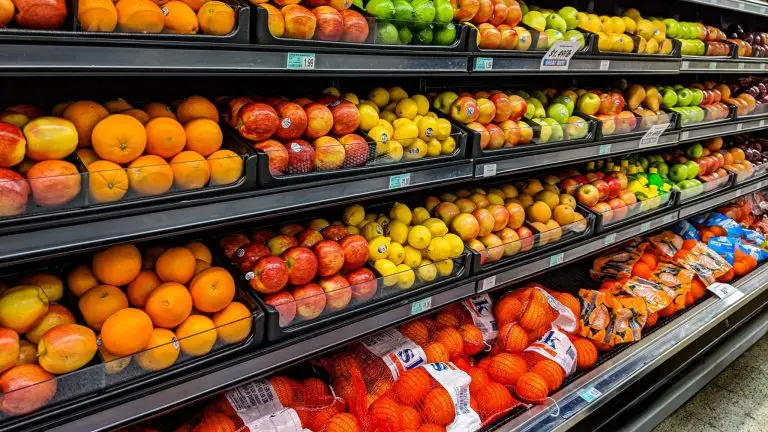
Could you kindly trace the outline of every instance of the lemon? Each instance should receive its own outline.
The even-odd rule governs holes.
[[[395,162],[400,161],[403,157],[404,151],[403,147],[399,142],[394,140],[390,140],[388,144],[388,156]]]
[[[600,16],[599,18],[601,22],[602,26],[602,31],[607,34],[612,34],[616,33],[615,29],[614,28],[614,23],[611,17],[605,16]]]
[[[320,231],[324,228],[330,225],[330,224],[327,220],[323,219],[314,219],[309,223],[308,227],[315,230]]]
[[[443,239],[449,244],[450,250],[449,255],[451,258],[455,258],[459,256],[463,253],[464,248],[464,244],[460,237],[453,233],[449,233],[445,235],[444,234]]]
[[[441,141],[441,154],[446,155],[448,155],[453,154],[456,148],[456,143],[452,136],[445,139]]]
[[[658,42],[654,39],[648,39],[646,43],[645,48],[645,52],[650,54],[654,54],[659,52],[659,46]]]
[[[372,221],[373,222],[368,222],[363,226],[362,231],[363,235],[369,242],[376,238],[383,236],[384,232],[382,227],[378,222]]]
[[[327,94],[332,95],[336,97],[340,97],[340,92],[337,88],[333,87],[328,87],[322,90],[322,94]]]
[[[412,218],[412,213],[409,207],[402,203],[396,202],[390,210],[390,219],[399,221],[407,226],[411,224]]]
[[[379,114],[380,119],[386,120],[387,122],[392,123],[395,119],[396,121],[397,117],[394,112],[390,111],[384,111]]]
[[[614,32],[620,34],[624,34],[627,30],[625,21],[620,17],[615,16],[611,18],[611,20],[613,27]]]
[[[382,118],[380,118],[379,123],[378,125],[384,127],[389,137],[392,138],[394,134],[394,129],[392,126],[391,122]]]
[[[411,144],[415,138],[417,138],[419,134],[418,128],[412,121],[407,123],[402,123],[397,127],[395,127],[393,139],[400,142],[402,145],[407,146]]]
[[[404,156],[406,160],[415,160],[420,159],[427,155],[428,147],[426,143],[420,138],[417,138],[412,141],[412,143],[404,149]]]
[[[368,135],[377,143],[387,143],[391,136],[385,127],[380,125],[378,125],[368,130]]]
[[[361,105],[357,107],[360,114],[360,122],[359,126],[362,131],[368,131],[378,125],[379,116],[375,109],[368,105]]]
[[[360,234],[360,229],[356,226],[352,226],[350,225],[345,227],[346,231],[350,234]]]
[[[421,115],[416,115],[412,120],[418,127],[418,122],[423,118],[425,117]]]
[[[399,265],[403,262],[404,258],[404,248],[401,243],[397,242],[391,242],[388,249],[389,251],[387,258],[395,264]]]
[[[422,249],[426,248],[429,244],[432,238],[430,231],[424,226],[418,225],[411,228],[408,235],[408,244],[417,249]]]
[[[431,282],[436,278],[437,274],[437,270],[434,264],[429,260],[426,259],[421,262],[421,264],[416,271],[418,275],[419,279],[425,282]]]
[[[451,125],[448,120],[443,118],[436,119],[437,126],[437,130],[436,137],[440,140],[444,140],[450,137],[451,129]]]
[[[418,121],[417,125],[419,132],[419,138],[426,141],[436,135],[438,127],[437,121],[433,118],[429,117],[423,117]]]
[[[636,21],[631,18],[626,16],[621,18],[624,22],[625,26],[625,32],[628,34],[634,34],[636,31],[637,26]]]
[[[374,262],[374,267],[377,271],[377,272],[383,276],[383,282],[385,286],[392,286],[396,285],[398,281],[397,272],[397,266],[393,263],[387,259],[379,259]]]
[[[599,50],[603,52],[607,52],[611,51],[611,40],[607,34],[600,32],[597,33],[598,37],[598,46]]]
[[[394,111],[396,115],[400,118],[404,118],[413,119],[417,115],[418,111],[418,107],[416,103],[411,98],[407,98],[401,100],[397,103]]]
[[[434,262],[437,269],[438,274],[443,277],[448,276],[452,273],[453,269],[453,262],[450,258],[439,262]]]
[[[425,221],[431,217],[428,211],[423,207],[418,207],[412,210],[412,223],[415,225],[421,225]]]
[[[369,99],[375,103],[379,108],[386,106],[390,101],[390,95],[388,91],[383,88],[379,87],[374,89],[373,89],[369,95]]]
[[[437,138],[433,138],[428,141],[427,146],[427,157],[437,157],[441,155],[442,147],[440,142]]]
[[[415,274],[411,268],[404,264],[399,264],[396,268],[398,273],[397,276],[398,281],[397,284],[399,288],[404,289],[408,289],[412,287],[415,281]]]
[[[438,261],[450,258],[451,246],[444,238],[440,237],[434,237],[430,242],[427,248],[427,252],[430,259],[434,261]]]
[[[408,93],[402,88],[398,86],[396,86],[389,89],[390,100],[396,102],[406,98],[408,98]]]
[[[432,237],[442,237],[448,233],[448,228],[443,220],[436,218],[429,218],[422,224],[429,230]]]
[[[609,38],[611,45],[610,50],[614,52],[623,52],[625,43],[623,40],[629,36],[616,34],[610,34]]]
[[[365,212],[364,207],[358,204],[354,204],[345,208],[343,212],[342,217],[343,222],[347,225],[358,225],[364,220],[365,216]]]
[[[359,105],[360,103],[358,96],[354,93],[346,93],[341,96],[341,98],[350,102],[356,105]]]
[[[369,241],[369,258],[373,260],[377,260],[385,258],[389,255],[389,246],[391,242],[390,237],[377,237]]]
[[[588,16],[586,13],[582,12],[578,12],[577,15],[577,27],[581,27],[582,28],[587,29],[588,25]]]
[[[646,50],[646,43],[647,43],[645,39],[637,35],[638,41],[639,39],[637,53],[644,53]]]
[[[622,35],[622,40],[623,44],[622,48],[622,52],[627,53],[631,53],[634,49],[634,42],[632,38],[630,36],[626,35]]]
[[[403,125],[407,124],[412,122],[412,120],[405,118],[398,118],[393,121],[392,120],[392,125],[395,129],[396,130]]]
[[[375,155],[378,156],[386,155],[389,153],[390,143],[388,142],[383,142],[378,141],[376,144]],[[374,161],[375,164],[378,161]]]
[[[428,114],[430,105],[428,99],[424,95],[419,94],[411,96],[411,98],[417,105],[417,110],[418,114],[423,116]]]
[[[380,109],[378,105],[376,105],[373,101],[366,99],[361,101],[360,102],[359,108],[361,106],[369,106],[373,108],[376,111],[377,115],[380,113]]]
[[[403,263],[407,265],[412,268],[418,267],[422,262],[422,255],[420,251],[410,246],[404,246],[404,256]]]
[[[387,227],[386,234],[391,238],[393,242],[401,243],[401,244],[406,242],[409,229],[407,225],[402,222],[398,220],[393,220],[395,221],[391,221]]]
[[[376,220],[376,222],[380,224],[385,230],[387,229],[390,222],[390,217],[389,219],[386,215],[380,214],[379,214]]]
[[[359,225],[358,223],[358,227],[362,228],[363,226],[369,222],[375,222],[377,217],[378,216],[374,213],[370,213],[366,214],[363,220]]]
[[[425,116],[435,118],[433,119],[438,119],[438,115],[435,113],[430,111],[425,114]]]

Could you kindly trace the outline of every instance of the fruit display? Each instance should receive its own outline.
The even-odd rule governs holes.
[[[265,99],[245,97],[237,97],[228,101],[230,110],[226,118],[230,125],[255,148],[268,156],[270,175],[275,176],[290,175],[393,164],[456,155],[460,135],[453,132],[450,123],[429,110],[429,102],[425,96],[417,94],[411,96],[399,86],[388,89],[374,88],[367,99],[361,99],[354,93],[341,94],[335,87],[327,89],[313,101],[307,98],[292,100],[275,97]]]
[[[725,101],[737,107],[737,117],[742,117],[750,115],[763,115],[768,113],[768,82],[765,78],[754,76],[740,78],[728,86],[730,92],[729,96],[734,96]]]
[[[570,6],[564,7],[557,11],[551,9],[541,8],[536,5],[527,5],[524,3],[521,4],[523,10],[522,23],[526,26],[537,31],[534,49],[539,50],[549,50],[557,41],[566,41],[577,42],[579,51],[584,50],[589,40],[589,36],[585,34],[579,27],[577,17],[577,10]]]
[[[615,135],[646,131],[653,125],[670,123],[672,120],[669,114],[661,110],[661,95],[655,86],[644,86],[637,84],[632,84],[627,86],[623,93],[617,89],[591,89],[587,90],[577,89],[578,98],[576,102],[576,107],[579,112],[592,116],[600,121],[600,131],[603,137]]]
[[[701,83],[693,83],[689,88],[679,84],[672,86],[656,86],[657,90],[661,96],[661,102],[663,107],[668,110],[679,114],[680,127],[684,127],[699,124],[705,122],[717,121],[730,118],[731,112],[729,104],[734,105],[747,102],[735,102],[730,96],[730,92],[725,84],[717,84],[711,80]]]
[[[675,45],[666,31],[665,27],[661,20],[653,18],[644,19],[637,9],[631,8],[625,11],[622,16],[614,16],[590,14],[582,12],[576,14],[577,23],[579,27],[597,34],[597,48],[599,52],[669,55],[673,54]]]
[[[679,40],[681,44],[681,53],[685,56],[730,56],[732,47],[731,43],[733,40],[726,39],[726,33],[719,28],[712,26],[707,26],[699,22],[694,22],[678,21],[671,18],[662,20],[668,36]]]
[[[451,46],[456,41],[460,27],[453,23],[455,17],[459,21],[453,5],[449,0],[416,0],[412,1],[402,0],[356,0],[352,3],[363,9],[376,18],[376,43],[395,45],[422,45]]]
[[[768,57],[768,35],[764,32],[746,32],[740,24],[734,23],[728,27],[728,31],[730,39],[726,39],[738,45],[738,56],[764,58]]]
[[[762,175],[768,167],[768,153],[763,150],[764,139],[759,137],[755,137],[748,135],[741,135],[727,138],[725,150],[732,156],[723,167],[736,175],[736,181],[741,182],[747,179],[757,176]],[[768,148],[768,143],[765,143],[767,150]]]

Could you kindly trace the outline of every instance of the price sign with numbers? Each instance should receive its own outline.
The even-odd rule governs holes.
[[[610,60],[601,60],[599,68],[601,71],[609,70],[610,66]]]
[[[553,267],[563,263],[564,261],[564,253],[560,252],[562,253],[555,254],[557,255],[550,256],[549,263],[549,267]]]
[[[717,282],[710,285],[707,289],[712,292],[720,298],[724,300],[728,305],[732,304],[745,295],[736,288],[731,285]]]
[[[604,144],[599,146],[599,155],[605,155],[610,153],[611,151],[611,144]]]
[[[640,233],[650,230],[651,226],[651,223],[649,222],[643,222],[640,227]]]
[[[713,70],[717,69],[717,62],[709,62],[708,68],[711,70]]]
[[[483,166],[483,177],[488,177],[495,176],[497,172],[497,166],[494,162],[494,164],[487,164]]]
[[[604,245],[609,245],[613,244],[616,240],[617,235],[615,234],[617,233],[613,233],[608,235],[604,238]]]
[[[657,144],[660,137],[669,126],[669,123],[664,123],[662,124],[657,124],[650,127],[640,140],[639,147],[643,147],[652,146]]]
[[[743,128],[743,123],[738,123],[735,125],[735,129],[738,131],[741,131]]]
[[[547,52],[542,59],[540,65],[540,70],[568,70],[570,60],[580,48],[579,42],[571,41],[559,41],[554,43],[552,47]]]
[[[428,297],[423,299],[418,300],[411,304],[411,315],[422,313],[432,308],[432,297]]]
[[[288,53],[287,56],[286,65],[287,69],[294,70],[314,70],[316,62],[316,57],[314,53]]]
[[[411,184],[411,173],[405,173],[407,174],[393,175],[389,177],[389,189],[395,189],[410,186]]]
[[[475,66],[474,71],[489,71],[493,69],[493,58],[481,57],[475,58]]]
[[[684,131],[680,133],[680,138],[681,140],[685,140],[688,139],[689,135],[689,131]]]
[[[481,289],[481,291],[485,291],[495,287],[496,283],[496,275],[493,275],[482,280]]]
[[[686,70],[690,68],[690,62],[688,61],[682,61],[681,69],[684,70]]]

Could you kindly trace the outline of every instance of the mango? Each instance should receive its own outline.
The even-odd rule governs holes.
[[[49,306],[48,298],[44,291],[39,286],[29,285],[19,285],[4,292],[0,297],[0,326],[9,328],[20,334],[25,333],[33,328],[43,316],[47,313]]]
[[[30,330],[25,335],[29,341],[35,344],[39,343],[45,333],[49,330],[61,324],[73,324],[77,322],[73,314],[63,306],[56,304],[50,304],[48,311],[40,321]]]
[[[37,364],[37,348],[36,344],[33,344],[27,340],[21,340],[19,343],[19,354],[15,365],[32,364]]]
[[[57,388],[57,380],[49,373],[36,364],[26,364],[13,367],[0,376],[0,391],[4,394],[0,400],[0,412],[10,415],[22,415],[35,411],[45,405],[55,396]]]
[[[38,361],[41,367],[52,374],[62,374],[74,371],[86,365],[94,356],[98,349],[95,332],[87,327],[70,323],[57,326],[46,332],[38,344]]]
[[[99,347],[99,352],[104,363],[105,371],[109,374],[116,374],[124,370],[130,363],[133,356],[121,357],[115,355],[106,350],[102,343]]]
[[[35,285],[40,287],[46,294],[50,303],[54,303],[60,300],[63,295],[63,283],[61,279],[50,274],[42,273],[37,273],[24,276],[19,283],[26,285]]]
[[[6,328],[0,328],[0,373],[16,365],[17,360],[19,356],[20,347],[18,334],[13,330]]]

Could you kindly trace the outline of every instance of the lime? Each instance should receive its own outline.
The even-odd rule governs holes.
[[[366,6],[366,11],[380,20],[384,21],[393,19],[395,15],[395,9],[393,4],[391,0],[370,0]]]
[[[406,0],[394,0],[393,4],[395,9],[395,23],[398,27],[405,26],[409,24],[413,21],[414,17],[414,10],[411,4]]]
[[[383,44],[399,44],[399,37],[397,28],[391,23],[379,22],[377,34],[377,42]]]
[[[413,37],[413,34],[410,28],[406,26],[401,26],[403,27],[398,28],[398,36],[400,43],[404,44],[408,44],[412,41]]]
[[[447,23],[449,24],[435,26],[434,37],[434,45],[449,46],[453,44],[455,40],[457,35],[457,31],[455,25],[452,23]]]
[[[435,19],[436,11],[435,6],[431,0],[414,0],[412,4],[414,15],[414,28],[419,29],[424,28],[432,24]]]
[[[434,4],[436,12],[435,15],[435,22],[441,24],[447,24],[452,22],[454,13],[453,8],[449,0],[435,0]]]

